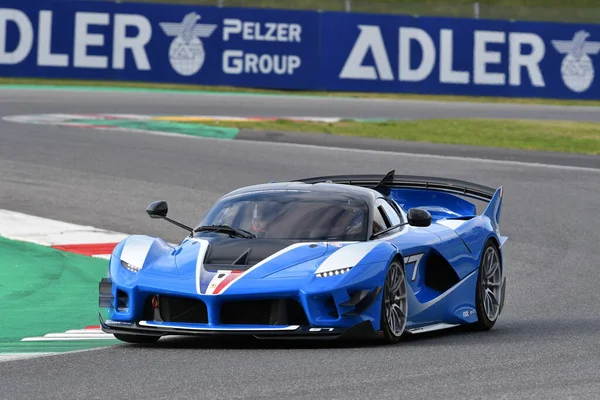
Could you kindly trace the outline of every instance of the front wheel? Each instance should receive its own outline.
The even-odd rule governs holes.
[[[160,336],[133,335],[127,334],[121,334],[115,333],[114,335],[116,339],[124,342],[138,344],[152,344],[157,342],[160,338]]]
[[[398,261],[393,261],[388,269],[384,285],[381,316],[381,326],[383,333],[383,338],[386,343],[395,343],[399,341],[406,327],[408,302],[407,299],[407,287],[404,268]]]
[[[490,330],[494,325],[501,311],[503,299],[502,285],[503,279],[503,273],[498,250],[496,246],[493,242],[488,242],[485,247],[480,265],[476,291],[476,309],[478,321],[472,325],[474,329],[483,331]]]

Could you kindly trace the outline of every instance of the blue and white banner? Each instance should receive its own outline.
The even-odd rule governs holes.
[[[600,79],[595,79],[594,62],[600,62],[600,25],[576,25],[552,23],[517,22],[442,18],[425,18],[339,13],[325,13],[322,18],[323,76],[329,90],[338,90],[493,96],[543,97],[591,99],[600,99]]]
[[[312,89],[319,72],[319,17],[318,13],[273,10],[177,6],[158,4],[66,1],[24,1],[4,0],[0,6],[0,76],[122,80],[297,89]]]
[[[600,61],[600,25],[588,25],[396,16],[346,13],[226,8],[156,4],[79,1],[4,0],[0,6],[0,76],[116,80],[291,89],[473,95],[586,99],[600,99],[600,79],[596,79],[595,68]]]

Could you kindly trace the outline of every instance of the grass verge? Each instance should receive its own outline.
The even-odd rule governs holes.
[[[221,121],[199,122],[203,125],[233,127],[243,129],[271,130],[293,132],[319,132],[331,134],[435,143],[493,147],[600,155],[600,123],[553,121],[474,119],[439,119],[437,120],[369,122],[345,121],[330,123],[280,120],[252,122]]]
[[[579,22],[597,23],[600,9],[596,0],[478,0],[481,18],[489,19]],[[350,0],[351,12],[412,15],[412,16],[435,16],[473,18],[474,14],[474,0]],[[315,10],[328,11],[346,11],[345,0],[300,0],[289,2],[283,2],[279,0],[220,0],[225,7],[248,7]],[[162,3],[177,3],[191,5],[216,5],[218,0],[126,0],[130,1]]]
[[[54,332],[63,332],[69,329],[83,329],[86,325],[98,325],[98,283],[102,277],[106,276],[107,260],[100,259],[64,252],[43,246],[25,242],[15,241],[0,237],[0,314],[2,318],[0,325],[0,352],[10,351],[2,343],[17,341],[26,336],[36,336]]]
[[[186,85],[174,84],[163,84],[139,82],[72,80],[63,80],[28,78],[0,78],[0,88],[4,85],[31,85],[43,87],[51,86],[72,87],[87,87],[122,90],[127,89],[178,91],[185,91],[231,93],[248,93],[253,94],[311,96],[330,97],[365,98],[378,99],[432,101],[448,101],[490,103],[531,104],[577,106],[600,106],[600,101],[555,99],[527,98],[483,97],[467,96],[443,95],[425,95],[402,93],[327,92],[321,91],[289,91],[221,86]]]

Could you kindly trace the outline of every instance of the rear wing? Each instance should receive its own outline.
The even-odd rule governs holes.
[[[380,175],[339,175],[309,178],[297,180],[297,182],[302,182],[310,184],[319,183],[332,183],[345,184],[365,187],[377,190],[385,194],[386,189],[397,188],[434,190],[461,195],[483,201],[490,202],[494,196],[497,190],[489,187],[469,182],[460,180],[436,177],[415,176],[407,175],[395,175],[395,171],[391,171],[383,177]]]
[[[389,195],[391,189],[411,189],[428,190],[458,195],[483,201],[489,203],[482,215],[489,218],[494,230],[498,230],[503,192],[502,187],[496,189],[478,184],[460,180],[436,177],[417,176],[407,175],[396,175],[394,169],[382,177],[381,175],[338,175],[301,179],[296,181],[309,184],[322,183],[331,183],[344,184],[364,187],[374,189],[385,195]]]

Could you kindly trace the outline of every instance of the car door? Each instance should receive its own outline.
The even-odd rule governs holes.
[[[441,240],[437,235],[431,232],[426,228],[403,225],[398,229],[392,230],[388,233],[379,236],[376,240],[387,240],[394,244],[403,254],[407,282],[416,294],[423,288],[424,280],[424,268],[427,255],[432,247],[440,244]],[[394,225],[403,224],[407,222],[403,213],[399,211],[396,205],[384,198],[378,198],[375,203],[376,207],[374,213],[374,230],[377,218],[388,228]]]

